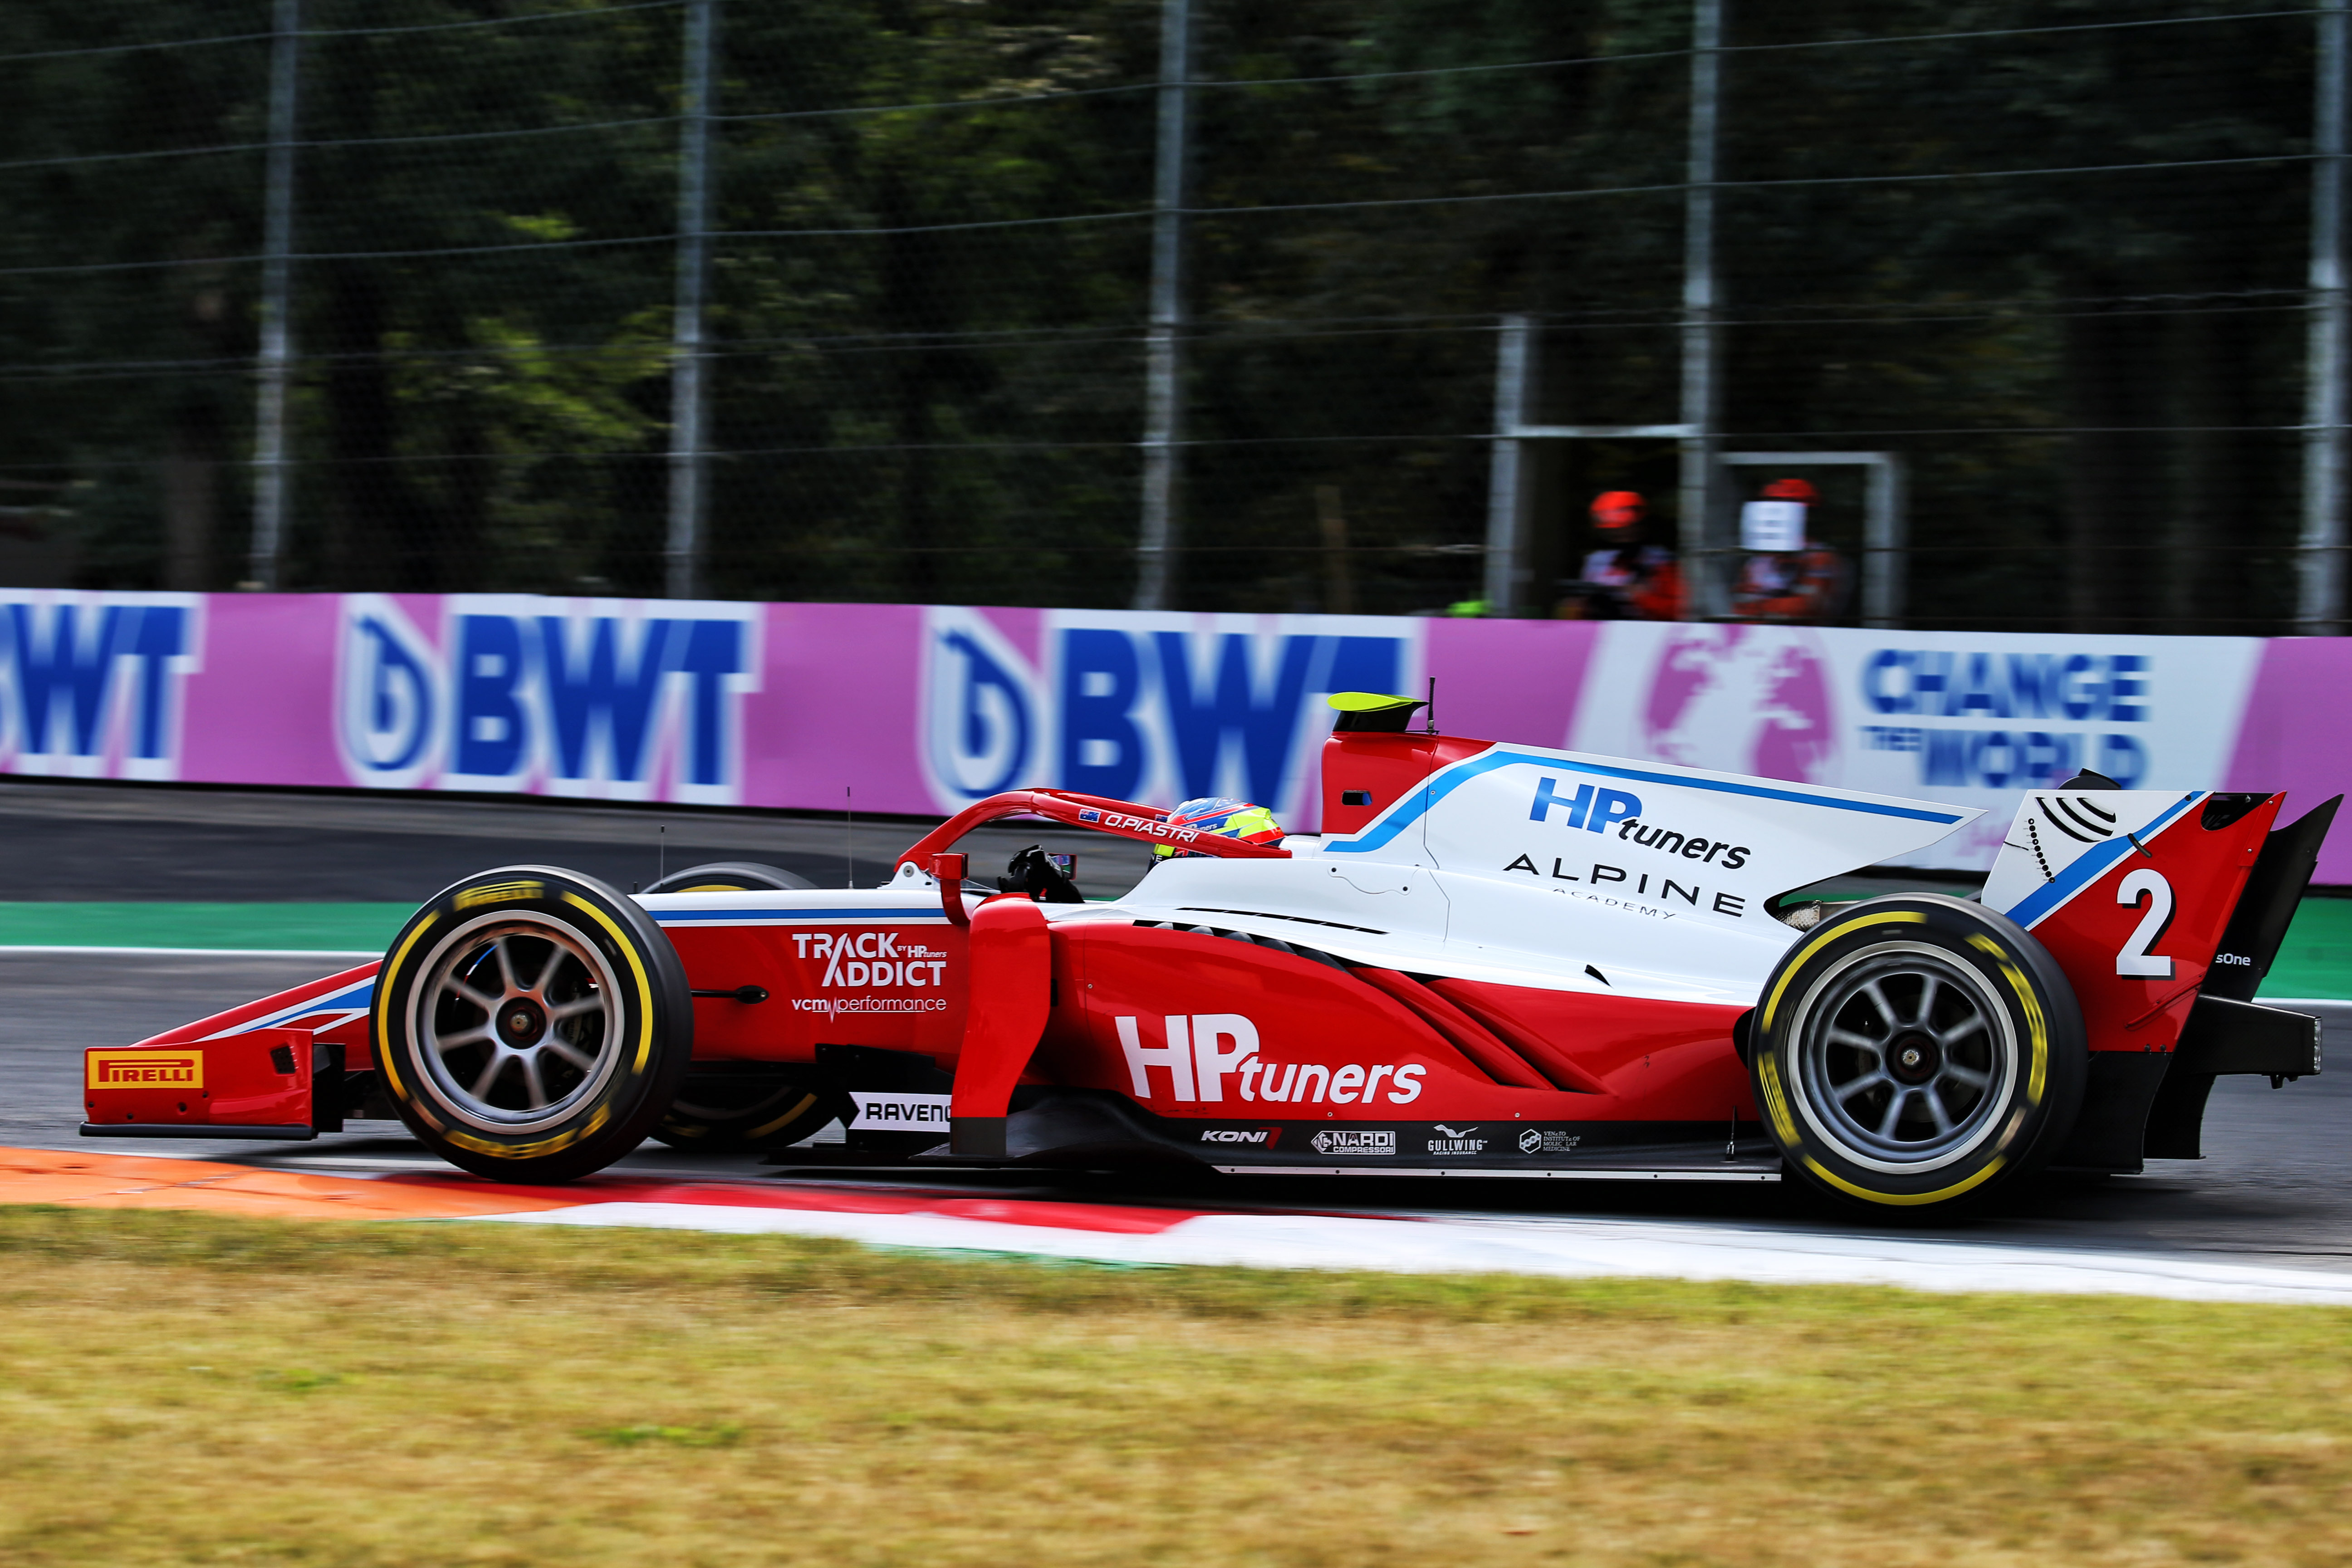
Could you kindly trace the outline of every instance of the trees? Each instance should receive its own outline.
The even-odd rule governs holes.
[[[1912,462],[1916,616],[1935,624],[2257,628],[2285,612],[2273,557],[2291,535],[2311,52],[2307,20],[2231,0],[2185,12],[2138,0],[1793,0],[1732,8],[1720,212],[1732,444],[1896,447]],[[714,458],[708,582],[730,595],[1122,604],[1133,541],[1158,6],[1150,0],[856,0],[835,6],[725,6],[712,304]],[[1188,604],[1258,611],[1324,606],[1317,491],[1334,492],[1350,531],[1359,608],[1425,609],[1475,592],[1496,315],[1521,310],[1546,325],[1546,418],[1614,423],[1674,417],[1689,0],[1202,0],[1192,252]],[[307,0],[297,251],[295,586],[659,591],[680,8],[561,0]],[[229,582],[241,539],[268,20],[265,0],[28,0],[0,14],[0,67],[16,110],[0,128],[0,450],[10,473],[68,500],[86,582]],[[1583,490],[1625,485],[1670,497],[1671,449],[1654,443],[1555,453],[1549,531],[1572,545]]]

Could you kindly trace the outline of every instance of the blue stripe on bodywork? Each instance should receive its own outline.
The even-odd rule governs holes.
[[[363,1012],[371,1006],[374,987],[374,978],[371,977],[340,992],[300,1003],[236,1026],[224,1033],[230,1035],[278,1026],[286,1019],[329,1012]]]
[[[720,922],[779,920],[808,921],[855,919],[887,919],[894,921],[933,921],[945,922],[948,918],[943,910],[902,910],[867,907],[852,909],[700,910],[647,910],[661,924],[698,921]]]
[[[2141,828],[2092,847],[2057,876],[2003,913],[2029,930],[2099,879],[2121,858],[2136,851],[2133,833],[2144,840],[2153,838],[2210,792],[2200,791],[2188,794],[2178,803]]]
[[[1459,785],[1496,768],[1521,763],[1611,777],[1954,826],[1966,819],[1960,814],[1845,799],[1764,785],[1689,778],[1626,767],[1617,767],[1512,752],[1496,752],[1465,761],[1436,775],[1433,782],[1391,808],[1391,815],[1374,825],[1360,839],[1325,846],[1325,853],[1360,853],[1382,847]]]

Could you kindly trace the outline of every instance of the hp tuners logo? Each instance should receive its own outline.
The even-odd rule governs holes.
[[[1069,611],[928,610],[919,751],[936,804],[950,811],[998,791],[1041,784],[1161,805],[1218,794],[1246,797],[1286,816],[1295,815],[1330,717],[1321,699],[1333,690],[1409,690],[1419,678],[1421,624],[1364,617],[1205,616]]]
[[[199,595],[0,591],[0,768],[19,773],[161,780],[178,777],[185,680],[201,667],[203,600]]]
[[[338,648],[336,730],[345,771],[368,786],[541,791],[555,795],[730,804],[741,795],[741,699],[759,688],[758,605],[558,600],[522,596],[452,596],[421,603],[438,613],[433,637],[418,626],[401,600],[357,594],[343,599]]]

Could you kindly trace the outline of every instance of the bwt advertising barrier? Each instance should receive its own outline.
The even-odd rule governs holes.
[[[817,809],[941,815],[1000,789],[1040,784],[1160,804],[1223,793],[1267,804],[1293,829],[1312,829],[1328,693],[1349,689],[1421,692],[1433,677],[1441,727],[1462,733],[1980,805],[1991,815],[1913,859],[1949,869],[1989,868],[2019,792],[2092,767],[2131,787],[2291,789],[2300,810],[2352,782],[2352,641],[2190,638],[868,605],[565,599],[520,595],[220,595],[0,590],[0,770],[20,774],[292,786],[520,793],[583,798]],[[2352,882],[2352,839],[2322,860],[2322,881]]]

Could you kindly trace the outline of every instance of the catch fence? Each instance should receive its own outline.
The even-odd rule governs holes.
[[[1535,7],[1402,0],[913,0],[802,7],[726,0],[551,5],[547,0],[19,0],[0,22],[0,580],[112,587],[460,590],[1273,611],[1548,613],[1592,540],[1583,504],[1601,489],[1637,489],[1701,583],[1694,613],[1719,610],[1738,502],[1781,472],[1742,455],[1870,454],[1883,464],[1788,464],[1820,487],[1820,531],[1881,579],[1873,617],[1924,627],[2235,632],[2341,629],[2344,495],[2343,6],[2089,0],[1568,0]],[[1873,475],[1899,473],[1899,517],[1871,537]]]

